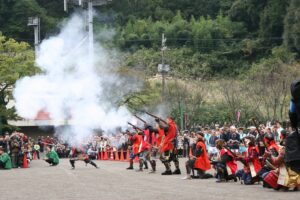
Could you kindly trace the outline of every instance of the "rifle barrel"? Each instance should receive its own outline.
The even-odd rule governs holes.
[[[168,124],[166,121],[157,116],[150,113],[146,111],[145,113],[154,118],[156,118],[163,122],[163,123]]]
[[[142,129],[134,125],[129,122],[127,122],[128,124],[132,126],[132,127],[141,131],[144,131]]]
[[[136,115],[134,115],[135,117],[141,121],[146,124],[147,122],[141,118]]]

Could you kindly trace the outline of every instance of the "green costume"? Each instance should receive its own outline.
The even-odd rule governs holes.
[[[11,159],[9,155],[6,153],[2,153],[4,154],[0,155],[0,160],[4,165],[4,169],[11,169],[12,167]]]
[[[47,159],[51,159],[54,165],[60,164],[59,163],[59,158],[57,153],[55,153],[57,152],[53,150],[49,152],[46,154]]]

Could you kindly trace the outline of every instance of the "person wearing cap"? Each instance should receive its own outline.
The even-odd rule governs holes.
[[[1,145],[0,147],[0,169],[11,169],[12,167],[11,159],[9,155],[5,152],[4,153],[4,149]]]
[[[211,167],[210,162],[208,158],[206,147],[204,139],[204,135],[202,132],[198,131],[196,135],[197,139],[196,147],[194,151],[189,159],[185,164],[187,173],[186,177],[182,178],[185,179],[192,179],[191,172],[193,173],[193,178],[195,177],[194,173],[194,169],[198,171],[199,178],[202,179],[210,178],[213,176],[209,174],[205,174],[205,171],[209,170]]]

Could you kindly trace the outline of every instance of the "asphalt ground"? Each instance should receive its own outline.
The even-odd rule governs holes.
[[[68,159],[61,159],[58,166],[52,167],[42,160],[36,160],[32,161],[30,168],[24,169],[0,170],[0,200],[95,200],[107,200],[135,200],[148,199],[155,200],[182,199],[186,200],[191,199],[196,200],[200,199],[211,200],[284,200],[300,200],[300,192],[280,192],[264,188],[260,185],[253,185],[247,186],[232,182],[224,183],[216,183],[215,179],[201,180],[197,179],[191,180],[180,180],[185,176],[184,163],[187,159],[180,159],[182,175],[162,176],[160,173],[164,171],[163,165],[158,160],[158,171],[154,174],[148,174],[148,169],[141,172],[137,172],[133,170],[128,171],[124,168],[128,167],[128,162],[108,161],[95,161],[101,168],[97,169],[90,165],[86,166],[84,162],[80,161],[76,162],[76,170],[71,170]],[[173,163],[171,168],[175,169]],[[134,167],[137,169],[137,162]]]

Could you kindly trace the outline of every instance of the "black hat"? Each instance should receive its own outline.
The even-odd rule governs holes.
[[[197,131],[196,134],[198,134],[202,136],[203,137],[204,137],[204,133],[200,131]]]

